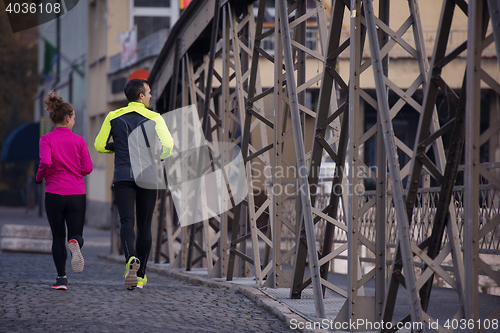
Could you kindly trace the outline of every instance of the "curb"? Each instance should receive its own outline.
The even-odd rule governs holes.
[[[45,226],[8,224],[4,224],[1,229],[0,236],[0,249],[5,252],[43,253],[49,255],[52,251],[52,234],[50,228]]]
[[[185,281],[191,284],[206,286],[213,288],[227,288],[241,293],[260,307],[265,309],[280,319],[290,328],[292,319],[297,323],[305,323],[309,321],[296,313],[286,305],[266,295],[258,289],[247,286],[234,284],[229,282],[215,281],[202,277],[183,272],[173,269],[153,265],[149,265],[147,270],[163,275]],[[123,256],[111,255],[104,255],[102,254],[97,257],[110,261],[120,263],[125,263]],[[323,332],[316,330],[305,329],[296,329],[296,331],[306,333],[312,333]]]

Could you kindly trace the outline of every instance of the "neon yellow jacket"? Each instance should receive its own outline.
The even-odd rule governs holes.
[[[145,122],[151,120],[155,122],[155,131],[162,145],[162,150],[161,159],[165,159],[170,156],[174,145],[173,139],[162,116],[157,113],[146,108],[143,103],[135,102],[130,102],[126,107],[110,112],[106,117],[100,131],[95,140],[94,144],[97,151],[101,153],[115,153],[115,174],[114,181],[131,180],[131,171],[128,143],[128,135],[135,129]],[[112,136],[114,142],[108,142]]]

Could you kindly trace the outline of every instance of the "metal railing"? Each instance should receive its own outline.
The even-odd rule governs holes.
[[[440,188],[436,187],[420,189],[417,195],[417,201],[413,213],[410,227],[412,240],[417,243],[422,242],[431,235],[434,217],[439,199]],[[481,226],[488,224],[492,218],[498,214],[500,209],[500,194],[492,185],[480,185],[481,201],[479,212]],[[480,239],[480,253],[487,254],[500,254],[500,225],[497,225]],[[456,222],[458,227],[461,247],[463,245],[464,217],[463,219],[464,186],[456,186],[453,193]],[[390,197],[386,215],[386,236],[388,248],[395,248],[397,239],[397,227],[394,207]],[[375,242],[376,207],[371,207],[360,218],[360,232],[371,241]],[[296,205],[294,196],[290,196],[283,204],[282,213],[285,218],[291,221],[297,221],[295,214]],[[319,247],[323,242],[322,237],[325,233],[326,221],[320,220],[315,226],[316,241]],[[330,196],[329,194],[317,194],[315,208],[322,210],[327,206]],[[290,249],[295,243],[294,235],[288,228],[283,228],[282,238]],[[347,243],[347,233],[339,228],[335,228],[334,237],[334,243]],[[362,197],[361,207],[375,196],[375,191],[366,191]],[[448,243],[448,235],[444,233],[442,247]],[[341,208],[338,220],[346,223]]]

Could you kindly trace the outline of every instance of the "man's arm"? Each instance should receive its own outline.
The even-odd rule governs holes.
[[[152,119],[155,121],[155,130],[162,144],[163,148],[162,153],[160,157],[163,160],[167,158],[171,155],[172,150],[174,146],[174,141],[166,125],[165,121],[162,116],[158,116]]]
[[[94,145],[96,150],[100,153],[114,153],[114,150],[110,150],[111,146],[106,147],[108,143],[107,142],[109,138],[111,129],[111,126],[110,121],[112,117],[112,113],[110,112],[106,117],[103,123],[100,131],[95,140],[95,141]]]

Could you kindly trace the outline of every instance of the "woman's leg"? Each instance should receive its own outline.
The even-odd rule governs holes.
[[[52,233],[53,238],[52,247],[52,255],[57,270],[58,276],[66,276],[65,266],[67,255],[66,244],[65,237],[66,239],[65,217],[64,213],[65,209],[65,196],[49,193],[45,193],[45,204],[47,217]]]
[[[86,195],[84,194],[82,195],[68,195],[67,197],[66,218],[66,222],[68,230],[68,241],[72,239],[76,239],[81,249],[84,243],[83,236],[83,231],[85,219],[86,209]]]
[[[84,268],[84,259],[80,250],[84,243],[82,235],[83,235],[83,229],[85,220],[86,206],[86,195],[68,195],[67,198],[68,203],[66,209],[66,222],[68,230],[68,247],[72,255],[71,264],[73,271],[80,274]]]

